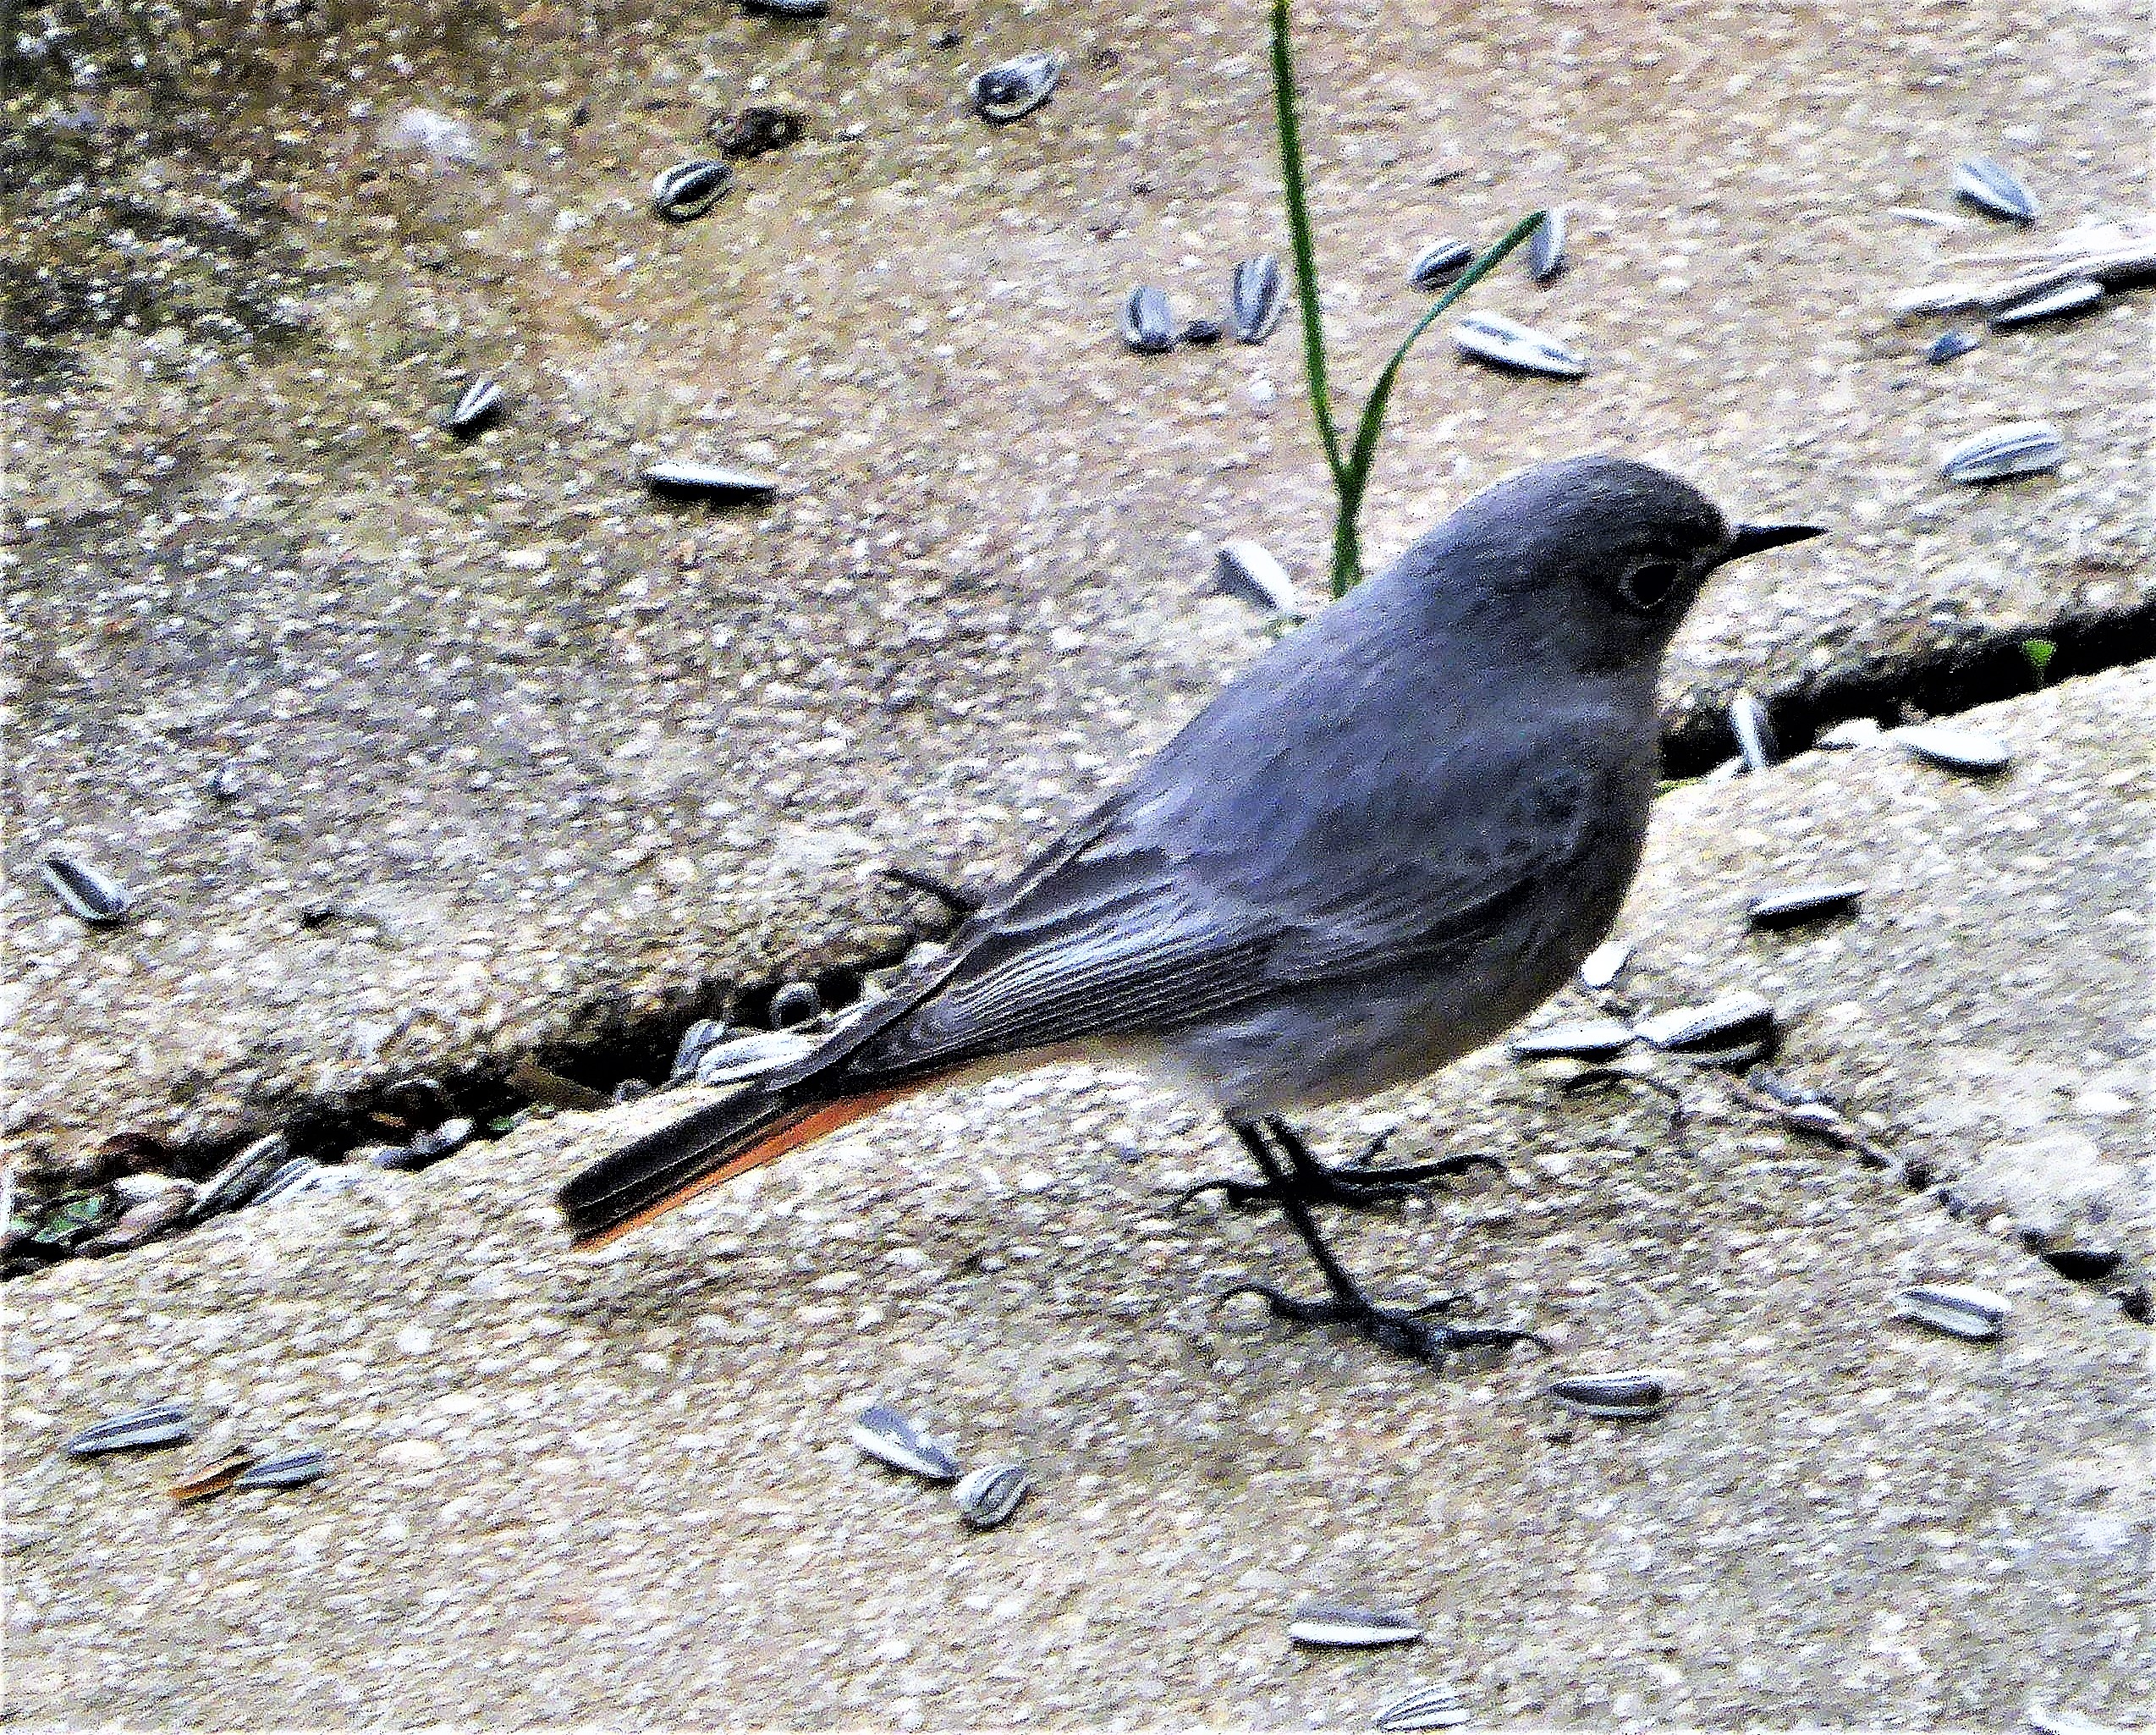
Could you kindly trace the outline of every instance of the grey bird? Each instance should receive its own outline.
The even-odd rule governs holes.
[[[1233,1201],[1277,1203],[1321,1267],[1328,1293],[1313,1301],[1246,1282],[1283,1319],[1350,1326],[1388,1348],[1435,1363],[1458,1348],[1532,1339],[1526,1330],[1465,1325],[1372,1302],[1322,1239],[1311,1205],[1364,1203],[1457,1165],[1320,1165],[1284,1116],[1417,1079],[1493,1040],[1561,986],[1612,923],[1640,859],[1658,774],[1657,680],[1665,648],[1710,575],[1730,560],[1820,533],[1813,526],[1734,525],[1677,477],[1627,460],[1593,455],[1535,468],[1479,493],[1375,577],[1275,644],[1139,771],[964,920],[941,956],[795,1063],[602,1159],[564,1186],[558,1198],[579,1248],[596,1248],[731,1177],[930,1085],[1076,1056],[1150,1065],[1214,1104],[1265,1175],[1262,1183],[1223,1182]]]

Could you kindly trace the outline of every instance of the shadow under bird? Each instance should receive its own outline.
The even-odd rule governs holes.
[[[1214,1105],[1263,1176],[1224,1183],[1231,1203],[1277,1205],[1304,1242],[1327,1286],[1316,1300],[1246,1282],[1281,1319],[1350,1327],[1384,1347],[1435,1363],[1456,1349],[1532,1339],[1525,1330],[1448,1322],[1443,1302],[1410,1310],[1373,1303],[1324,1242],[1312,1208],[1382,1199],[1456,1165],[1321,1164],[1286,1117],[1416,1080],[1496,1038],[1563,984],[1612,923],[1639,862],[1658,777],[1657,681],[1665,649],[1706,581],[1726,562],[1820,533],[1812,526],[1735,525],[1684,481],[1634,461],[1595,455],[1535,468],[1481,493],[1376,576],[1281,640],[1217,697],[1125,786],[1103,801],[965,922],[942,955],[801,1058],[609,1154],[568,1181],[558,1198],[578,1248],[595,1248],[706,1191],[927,1088],[1074,1057],[1148,1065]]]

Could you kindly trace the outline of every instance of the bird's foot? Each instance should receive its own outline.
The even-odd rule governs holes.
[[[1449,1295],[1411,1308],[1384,1308],[1363,1298],[1334,1296],[1311,1301],[1291,1297],[1269,1285],[1246,1281],[1224,1291],[1222,1299],[1250,1293],[1264,1298],[1274,1317],[1302,1325],[1345,1325],[1382,1348],[1438,1367],[1447,1356],[1477,1347],[1528,1342],[1548,1352],[1548,1342],[1535,1332],[1511,1328],[1455,1325],[1428,1316],[1443,1313],[1466,1299],[1463,1295]]]
[[[1225,1176],[1210,1178],[1181,1190],[1169,1209],[1175,1211],[1207,1192],[1218,1191],[1229,1206],[1236,1209],[1293,1198],[1300,1203],[1361,1208],[1419,1195],[1435,1179],[1459,1175],[1480,1164],[1503,1173],[1502,1163],[1482,1153],[1467,1153],[1422,1163],[1377,1166],[1372,1162],[1392,1137],[1390,1130],[1376,1137],[1350,1163],[1327,1165],[1311,1160],[1298,1160],[1285,1177],[1253,1182]]]

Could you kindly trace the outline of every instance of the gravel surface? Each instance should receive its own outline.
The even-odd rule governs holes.
[[[1129,356],[1114,333],[1123,295],[1150,280],[1189,316],[1220,300],[1234,261],[1282,243],[1258,14],[1247,7],[850,9],[819,26],[659,6],[361,12],[299,3],[228,15],[144,5],[20,9],[6,110],[8,667],[12,1094],[4,1129],[26,1160],[80,1159],[116,1130],[200,1145],[453,1061],[595,1043],[629,1022],[884,943],[898,917],[868,870],[891,856],[998,873],[1119,776],[1263,642],[1246,609],[1199,596],[1218,540],[1257,536],[1312,587],[1327,524],[1290,324],[1268,345]],[[1671,669],[1672,718],[1701,714],[1738,681],[1785,694],[1989,636],[2147,608],[2145,290],[2076,322],[1998,334],[1948,368],[1920,361],[1931,328],[1892,322],[1894,295],[1955,265],[2146,206],[2147,31],[2133,6],[2099,3],[2023,9],[1627,10],[1307,8],[1299,31],[1337,377],[1363,382],[1418,308],[1401,273],[1435,234],[1489,236],[1537,202],[1570,207],[1573,267],[1547,289],[1509,266],[1471,304],[1543,325],[1595,358],[1581,384],[1502,377],[1432,344],[1404,372],[1366,526],[1380,559],[1479,485],[1535,459],[1600,446],[1666,461],[1746,514],[1803,513],[1835,536],[1730,573],[1697,613]],[[798,107],[809,138],[751,164],[708,217],[676,226],[652,215],[650,179],[748,101]],[[1937,479],[1937,449],[1990,422],[2032,414],[2066,431],[2064,471],[1979,492]],[[1912,224],[1894,205],[1949,214],[1951,165],[1978,149],[2012,162],[2043,201],[2038,231]],[[990,129],[964,111],[965,80],[995,58],[1048,44],[1072,57],[1061,91],[1027,121]],[[649,498],[635,477],[662,455],[750,464],[783,478],[776,506],[729,513]],[[132,926],[91,935],[55,912],[34,863],[64,845],[144,895]],[[502,378],[506,412],[469,444],[438,424],[473,372]]]
[[[2016,1727],[2030,1699],[2127,1725],[2151,1702],[2147,1333],[2095,1288],[2065,1283],[2008,1235],[1734,1104],[1707,1078],[1664,1067],[1689,1113],[1639,1084],[1570,1093],[1488,1053],[1417,1090],[1321,1122],[1336,1147],[1397,1121],[1392,1159],[1480,1148],[1505,1161],[1429,1198],[1340,1224],[1341,1250],[1383,1294],[1471,1290],[1480,1318],[1533,1325],[1555,1347],[1436,1373],[1209,1299],[1245,1272],[1308,1283],[1290,1236],[1262,1214],[1163,1210],[1166,1190],[1242,1160],[1190,1104],[1118,1074],[1070,1067],[916,1100],[704,1199],[591,1262],[568,1257],[549,1193],[567,1173],[701,1095],[544,1121],[417,1176],[361,1172],[348,1191],[256,1206],[132,1256],[68,1264],[6,1286],[9,1699],[21,1723],[410,1724],[424,1721],[919,1727],[1353,1724],[1414,1682],[1455,1682],[1479,1719],[1554,1726]],[[1650,1003],[1752,982],[1789,1015],[1785,1071],[1882,1118],[1877,1137],[1922,1146],[1980,1197],[1997,1153],[2032,1138],[2085,1140],[2060,1201],[2093,1209],[2145,1151],[2134,1057],[2147,913],[2120,834],[2147,829],[2148,676],[2092,680],[1976,715],[2021,756],[2003,783],[1953,779],[1883,745],[1666,797],[1648,876],[1623,920],[1642,956],[1620,988]],[[866,1462],[845,1439],[857,1408],[879,1396],[934,1429],[969,1462],[1024,1457],[1038,1484],[1006,1528],[968,1532],[943,1493]],[[238,1440],[332,1451],[323,1481],[178,1510],[159,1490],[181,1466]],[[1859,915],[1824,932],[1747,939],[1739,914],[1746,887],[1827,867],[1872,881]],[[1352,1657],[1291,1648],[1289,1615],[1305,1595],[1378,1600],[1419,1618],[1420,1644]],[[1550,1373],[1664,1368],[1684,1396],[1647,1424],[1565,1418],[1537,1396]],[[80,1462],[57,1447],[91,1419],[166,1396],[195,1407],[205,1433],[181,1451]],[[2013,1304],[2003,1343],[1972,1346],[1890,1320],[1895,1291],[1913,1281],[1982,1283]],[[1956,1093],[1999,1124],[1955,1124]]]

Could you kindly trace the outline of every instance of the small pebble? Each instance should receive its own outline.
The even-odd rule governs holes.
[[[1940,333],[1925,350],[1925,360],[1932,365],[1940,365],[1972,352],[1980,346],[1981,339],[1957,328],[1952,328]]]
[[[1603,942],[1589,953],[1579,967],[1578,974],[1581,983],[1590,990],[1599,991],[1609,989],[1622,973],[1633,953],[1630,942],[1612,939]]]
[[[1988,776],[2004,771],[2012,763],[2012,753],[2003,741],[1995,735],[1948,724],[1928,724],[1904,729],[1895,737],[1906,752],[1929,763],[1973,775]]]

